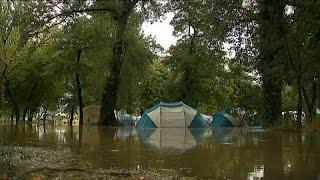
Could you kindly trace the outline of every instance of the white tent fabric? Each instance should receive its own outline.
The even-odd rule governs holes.
[[[160,107],[157,108],[157,109],[148,113],[148,115],[153,121],[157,127],[161,127],[160,122]]]
[[[232,116],[228,114],[224,114],[224,115],[233,125],[234,126],[238,126],[239,125],[239,121],[237,120]]]
[[[189,108],[185,106],[171,107],[163,107],[159,106],[158,108],[153,111],[149,112],[148,115],[153,122],[154,122],[157,127],[174,127],[185,128],[189,126],[196,115],[198,113],[193,109]]]
[[[184,107],[185,116],[186,120],[186,124],[189,126],[196,115],[198,113],[194,110],[186,107]]]
[[[160,108],[161,112],[160,114],[161,126],[159,127],[183,127],[183,128],[187,127],[186,124],[184,112],[183,106],[179,107],[170,108],[166,107],[162,107]]]

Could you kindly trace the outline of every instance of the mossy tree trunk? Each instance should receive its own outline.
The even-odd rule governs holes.
[[[117,25],[117,30],[115,40],[116,41],[112,50],[113,54],[112,59],[110,66],[111,71],[106,83],[104,91],[102,98],[102,102],[100,110],[99,124],[102,125],[113,126],[118,124],[114,113],[116,106],[117,94],[120,81],[120,74],[122,66],[124,60],[125,50],[124,43],[125,33],[127,26],[129,17],[131,12],[139,0],[129,1],[125,0],[121,3],[123,3],[123,8],[122,12],[114,17],[116,21]]]
[[[317,89],[318,91],[317,85],[316,78],[313,78],[312,82],[312,86],[310,91],[311,95],[311,100],[310,98],[307,91],[307,89],[302,83],[302,90],[303,96],[307,106],[307,120],[308,122],[312,122],[314,119],[316,115],[316,108],[315,108],[317,97]]]
[[[260,28],[259,32],[260,44],[259,50],[260,52],[260,56],[258,64],[258,68],[260,72],[262,77],[263,99],[263,104],[264,106],[263,111],[264,127],[270,126],[280,118],[282,107],[282,90],[283,82],[281,78],[281,71],[274,67],[281,67],[281,62],[279,58],[279,54],[281,49],[283,48],[283,44],[275,40],[281,39],[283,33],[281,30],[283,21],[283,16],[285,8],[285,2],[282,0],[274,1],[264,0],[260,2],[259,24]]]
[[[74,114],[75,105],[73,104],[71,109],[70,116],[69,125],[72,126],[73,126]]]
[[[79,125],[83,125],[83,104],[82,93],[82,89],[80,79],[80,75],[78,71],[76,74],[76,83],[77,91],[77,95],[79,106]],[[80,59],[82,51],[83,50],[78,50],[77,53],[77,63],[79,66],[80,62]]]

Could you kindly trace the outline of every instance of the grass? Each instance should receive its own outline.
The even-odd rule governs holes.
[[[30,179],[29,177],[29,173],[26,172],[22,170],[17,170],[13,169],[10,165],[10,163],[6,162],[0,162],[0,179],[4,179],[5,180],[10,178],[8,177],[15,177],[17,179]]]

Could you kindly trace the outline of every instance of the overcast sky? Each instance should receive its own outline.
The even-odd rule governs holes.
[[[148,22],[144,22],[142,26],[142,30],[146,36],[150,35],[154,37],[157,43],[161,45],[164,49],[166,52],[170,47],[170,46],[175,44],[176,43],[178,38],[173,35],[173,27],[174,26],[170,25],[170,21],[173,19],[174,15],[173,13],[169,13],[165,15],[165,20],[159,21],[152,24]],[[224,50],[227,52],[226,57],[230,58],[235,56],[233,55],[235,55],[234,51],[229,51],[231,47],[231,44],[225,43],[223,45]],[[161,53],[158,55],[169,55],[167,54],[161,54]]]
[[[143,30],[145,35],[147,36],[151,35],[154,37],[155,37],[156,42],[162,46],[165,50],[167,50],[171,47],[170,46],[176,43],[177,39],[174,35],[173,37],[173,26],[169,24],[174,15],[173,13],[170,13],[166,14],[166,19],[152,24],[148,22],[144,22],[142,26],[142,30]]]

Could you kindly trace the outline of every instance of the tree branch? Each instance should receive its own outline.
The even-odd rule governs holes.
[[[313,89],[312,96],[312,102],[311,103],[312,107],[314,107],[316,102],[317,96],[317,86],[315,78],[312,83],[312,91]]]
[[[292,56],[288,46],[288,41],[286,35],[284,35],[285,47],[286,50],[288,55],[290,64],[293,68],[296,73],[298,73],[298,70],[296,66],[294,65]]]
[[[114,10],[116,9],[110,8],[91,8],[87,9],[79,9],[67,11],[61,13],[53,16],[54,17],[49,18],[46,23],[50,23],[53,20],[57,18],[59,18],[65,16],[69,16],[75,13],[79,13],[92,12],[107,12],[111,13],[113,18],[117,16],[118,15],[118,11]]]

